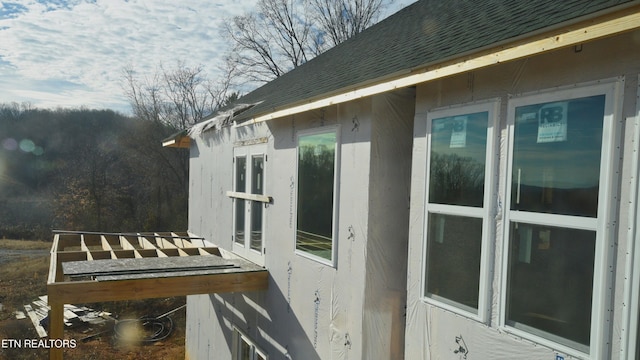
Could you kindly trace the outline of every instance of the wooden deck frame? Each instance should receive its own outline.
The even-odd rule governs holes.
[[[169,232],[161,233],[109,233],[54,231],[54,236],[47,285],[48,301],[51,308],[49,318],[49,339],[61,339],[64,335],[64,326],[63,322],[64,304],[130,300],[229,292],[258,291],[266,290],[268,285],[268,273],[265,269],[209,244],[202,238],[192,236],[186,233]],[[120,280],[99,281],[95,280],[72,281],[63,274],[63,263],[78,261],[88,262],[101,260],[185,257],[190,256],[216,256],[233,262],[239,266],[232,271],[226,270],[211,274],[185,275],[163,277],[153,276]],[[63,359],[63,349],[50,348],[50,359]]]

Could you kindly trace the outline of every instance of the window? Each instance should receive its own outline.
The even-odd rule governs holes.
[[[597,352],[600,339],[604,339],[602,317],[605,289],[599,275],[606,270],[606,252],[609,193],[608,178],[612,168],[613,98],[615,83],[579,89],[574,89],[530,96],[512,100],[509,106],[510,153],[507,210],[505,232],[506,282],[504,286],[505,324],[510,330],[542,342],[549,341],[583,353]]]
[[[227,194],[233,199],[234,210],[233,231],[233,248],[236,253],[260,265],[264,265],[264,255],[265,251],[264,242],[264,206],[270,202],[271,198],[265,195],[265,165],[267,158],[265,144],[238,147],[234,149],[234,189]]]
[[[490,226],[488,213],[492,183],[484,180],[492,168],[493,124],[497,103],[493,102],[431,112],[427,119],[429,153],[426,210],[424,293],[425,300],[484,322],[487,305],[487,241]]]
[[[335,130],[298,135],[297,219],[296,226],[296,251],[301,254],[318,260],[322,262],[333,264],[335,257],[334,234],[335,229],[334,224],[336,196],[337,160],[337,131]]]
[[[235,344],[233,355],[233,360],[268,360],[266,353],[259,349],[248,337],[238,330],[234,328],[234,336]]]

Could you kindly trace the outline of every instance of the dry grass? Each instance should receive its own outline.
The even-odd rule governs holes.
[[[38,296],[46,294],[47,290],[46,286],[48,273],[49,261],[49,256],[44,256],[40,255],[31,257],[21,257],[14,261],[0,265],[0,303],[4,304],[5,308],[3,312],[0,312],[0,320],[4,320],[12,316],[14,310],[22,310],[23,305],[37,299]]]
[[[49,265],[49,255],[45,252],[38,254],[29,254],[0,265],[0,301],[4,306],[4,310],[0,311],[0,339],[37,339],[37,335],[29,319],[16,320],[13,315],[14,310],[24,311],[23,305],[28,303],[47,293],[46,285]],[[102,326],[84,325],[65,330],[65,338],[77,340],[77,348],[65,350],[64,358],[68,360],[81,359],[184,359],[185,312],[183,308],[172,316],[175,326],[172,335],[163,341],[144,345],[122,347],[115,343],[111,333],[113,323]],[[114,302],[94,304],[75,304],[111,312],[120,319],[141,317],[147,315],[158,316],[183,305],[187,299],[180,297],[176,298]],[[48,359],[48,351],[44,349],[0,349],[0,360],[31,359]],[[52,244],[38,241],[4,240],[0,241],[0,249],[23,250],[49,249]],[[105,330],[105,335],[84,342],[80,339]]]
[[[37,299],[38,296],[45,294],[49,263],[49,255],[34,255],[19,257],[12,261],[0,265],[0,303],[4,304],[4,309],[0,313],[0,339],[37,339],[37,333],[28,319],[16,320],[12,314],[17,310],[24,311],[23,305]],[[38,349],[26,351],[22,349],[0,349],[0,359],[46,359],[49,353],[45,350]],[[7,241],[2,239],[3,243]]]
[[[15,250],[47,250],[51,249],[52,242],[26,240],[25,240],[0,239],[0,249]]]

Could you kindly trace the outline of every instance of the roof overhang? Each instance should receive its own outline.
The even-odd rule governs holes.
[[[162,141],[162,147],[179,148],[189,148],[191,139],[188,135],[187,130],[183,130],[172,135]]]
[[[640,5],[636,1],[633,5],[623,7],[618,10],[599,15],[592,18],[560,27],[541,33],[519,38],[513,41],[488,48],[445,61],[416,68],[365,84],[347,88],[299,103],[290,104],[256,116],[242,124],[258,123],[351,101],[366,97],[420,84],[442,78],[475,70],[505,62],[521,59],[563,48],[577,45],[634,30],[640,29]]]
[[[212,245],[203,238],[177,232],[155,233],[109,233],[54,231],[54,237],[47,286],[49,304],[51,308],[49,338],[63,338],[63,304],[146,299],[201,294],[266,290],[268,285],[268,273],[266,269]],[[62,352],[51,348],[50,359],[62,359]]]

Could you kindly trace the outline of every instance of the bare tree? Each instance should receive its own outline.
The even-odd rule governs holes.
[[[302,64],[326,50],[342,42],[375,23],[385,4],[380,0],[259,0],[257,11],[236,17],[226,25],[225,32],[235,45],[227,58],[228,63],[234,66],[234,74],[252,82],[267,82]]]
[[[231,71],[228,71],[215,82],[208,79],[202,66],[191,67],[179,62],[175,68],[169,69],[161,65],[158,70],[150,77],[137,78],[133,68],[124,68],[125,93],[131,104],[135,116],[141,119],[161,123],[177,129],[185,129],[193,125],[218,108],[225,102],[231,83]]]
[[[235,64],[237,70],[251,81],[263,81],[280,76],[290,69],[300,65],[308,60],[309,54],[314,53],[313,42],[309,41],[311,30],[311,25],[307,20],[306,8],[293,1],[285,0],[260,0],[257,13],[249,13],[243,16],[236,17],[227,25],[225,30],[234,43],[234,47],[228,60],[231,64]]]
[[[329,41],[329,46],[334,46],[361,32],[368,27],[374,24],[377,20],[378,16],[383,8],[383,0],[310,0],[311,6],[313,10],[314,20],[322,30],[325,36],[322,38]]]

